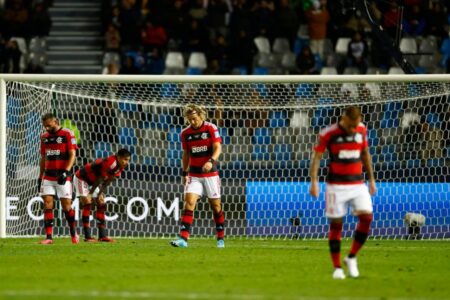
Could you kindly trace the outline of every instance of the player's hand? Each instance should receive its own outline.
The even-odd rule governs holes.
[[[42,191],[41,190],[42,180],[41,178],[38,178],[38,192]]]
[[[202,171],[205,173],[209,172],[212,168],[213,167],[213,163],[209,161],[205,163],[202,168]]]
[[[89,193],[86,197],[88,203],[91,203],[92,201],[92,194]]]
[[[369,184],[369,191],[370,195],[374,195],[375,194],[377,190],[376,186],[375,181],[370,181]]]
[[[310,186],[310,190],[309,191],[310,195],[317,198],[319,195],[320,189],[319,191],[319,186],[317,182],[312,182]]]
[[[98,201],[100,203],[104,203],[104,197],[105,199],[104,193],[100,193],[98,196],[97,202]]]
[[[67,171],[64,171],[58,178],[57,182],[59,183],[57,184],[64,185],[65,185],[66,182],[68,177],[69,176]]]

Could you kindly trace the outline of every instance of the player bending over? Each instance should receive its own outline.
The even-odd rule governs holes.
[[[129,163],[132,154],[126,149],[121,149],[115,154],[103,159],[101,158],[96,159],[94,162],[86,164],[83,168],[77,171],[74,180],[76,196],[79,197],[82,205],[82,216],[84,239],[85,242],[96,242],[97,240],[91,237],[90,220],[90,215],[92,199],[95,200],[97,209],[96,214],[96,218],[98,230],[98,241],[103,242],[114,242],[114,240],[107,236],[105,225],[105,216],[106,204],[104,198],[104,192],[109,184],[116,178],[120,176],[121,173]]]
[[[319,196],[318,172],[321,159],[325,150],[329,150],[330,161],[325,193],[326,201],[326,215],[330,221],[328,240],[332,261],[335,269],[333,273],[333,279],[345,279],[345,275],[341,266],[340,258],[341,234],[343,223],[343,218],[346,214],[349,204],[352,208],[353,214],[358,217],[358,223],[355,232],[350,252],[344,261],[348,268],[349,275],[354,278],[359,276],[356,255],[367,239],[372,219],[373,210],[371,196],[376,193],[376,188],[372,165],[368,147],[366,128],[362,122],[361,109],[352,106],[347,108],[338,122],[322,130],[319,135],[319,143],[314,149],[310,170],[311,182],[310,193],[314,198]],[[369,188],[364,184],[363,165],[368,176]]]
[[[180,235],[179,239],[172,241],[170,244],[175,247],[187,247],[191,227],[193,220],[193,214],[197,202],[205,193],[208,198],[213,212],[217,235],[217,247],[224,248],[224,214],[222,208],[220,197],[220,180],[216,166],[216,162],[221,153],[221,143],[222,141],[217,128],[214,124],[206,121],[206,109],[197,105],[192,104],[185,106],[183,114],[189,125],[189,126],[182,131],[181,138],[183,151],[182,160],[182,168],[183,183],[185,187],[184,194],[184,208],[182,214]]]
[[[72,208],[72,192],[71,171],[75,162],[77,145],[75,136],[71,130],[61,127],[57,118],[53,114],[49,113],[42,116],[42,122],[46,132],[41,135],[40,151],[41,155],[40,164],[40,174],[38,180],[39,191],[44,201],[44,224],[46,235],[46,239],[40,241],[40,244],[53,244],[53,235],[54,215],[53,211],[54,205],[54,200],[56,196],[60,199],[62,208],[70,229],[71,238],[72,244],[76,244],[80,241],[76,231],[75,211]]]

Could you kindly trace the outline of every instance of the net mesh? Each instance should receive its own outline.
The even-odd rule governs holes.
[[[130,167],[108,189],[108,229],[111,236],[136,237],[175,236],[179,229],[178,211],[182,208],[181,161],[180,132],[186,125],[181,112],[184,105],[191,103],[204,105],[208,111],[208,119],[218,126],[223,140],[223,153],[220,159],[223,206],[226,218],[226,234],[243,237],[306,238],[324,238],[327,233],[323,194],[317,200],[308,196],[309,160],[320,129],[336,121],[345,107],[351,104],[357,105],[362,109],[369,136],[370,148],[379,190],[374,199],[374,220],[371,235],[380,238],[399,238],[415,236],[436,238],[449,236],[450,221],[450,189],[448,184],[450,163],[449,124],[449,82],[309,82],[295,83],[213,82],[209,83],[175,82],[152,83],[64,82],[25,82],[7,81],[7,236],[42,235],[42,210],[37,191],[39,156],[39,136],[43,131],[40,118],[46,111],[55,113],[64,126],[78,130],[77,168],[99,157],[105,157],[124,147],[133,153]],[[206,199],[201,199],[196,209],[192,231],[192,236],[212,236],[214,232],[213,217]],[[347,216],[343,236],[350,236],[355,227],[355,217]],[[58,221],[55,234],[67,234],[66,221]],[[327,156],[320,170],[320,180],[325,180]]]

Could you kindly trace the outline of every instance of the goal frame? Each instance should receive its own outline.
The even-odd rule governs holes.
[[[167,82],[174,83],[242,83],[246,84],[253,83],[325,83],[329,82],[338,83],[360,83],[405,82],[409,81],[418,82],[450,82],[450,74],[404,75],[297,75],[251,75],[247,76],[225,75],[202,76],[194,75],[81,75],[77,75],[41,74],[37,75],[25,74],[0,74],[0,238],[6,238],[6,188],[7,164],[6,160],[7,154],[6,136],[7,120],[7,100],[6,81],[35,82],[74,82],[105,83],[163,83]]]

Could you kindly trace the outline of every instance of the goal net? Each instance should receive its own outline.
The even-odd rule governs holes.
[[[43,234],[43,213],[37,185],[40,135],[43,131],[40,117],[47,112],[53,112],[64,126],[75,130],[80,148],[77,154],[76,169],[99,157],[105,157],[127,147],[133,154],[131,164],[107,190],[107,227],[112,237],[173,237],[178,233],[183,194],[181,182],[181,153],[180,131],[187,125],[182,116],[182,107],[189,103],[201,104],[207,108],[209,120],[218,126],[223,140],[223,153],[219,160],[227,236],[285,238],[326,238],[328,227],[324,212],[324,183],[318,200],[309,195],[309,163],[312,149],[320,129],[336,121],[346,106],[355,104],[361,108],[367,128],[378,191],[374,198],[374,219],[371,235],[376,238],[442,238],[450,236],[450,204],[449,169],[450,165],[449,110],[450,80],[448,76],[431,75],[411,76],[257,76],[243,77],[92,76],[43,76],[4,77],[6,92],[6,120],[1,120],[6,136],[6,163],[2,163],[7,185],[1,196],[6,236],[34,236]],[[215,230],[211,211],[206,200],[202,198],[197,205],[192,230],[192,236],[213,236]],[[357,222],[351,214],[345,220],[343,235],[350,238]],[[59,210],[55,234],[68,234],[66,223]],[[325,181],[327,157],[321,161],[320,180]],[[79,202],[75,198],[76,218],[80,219]]]

